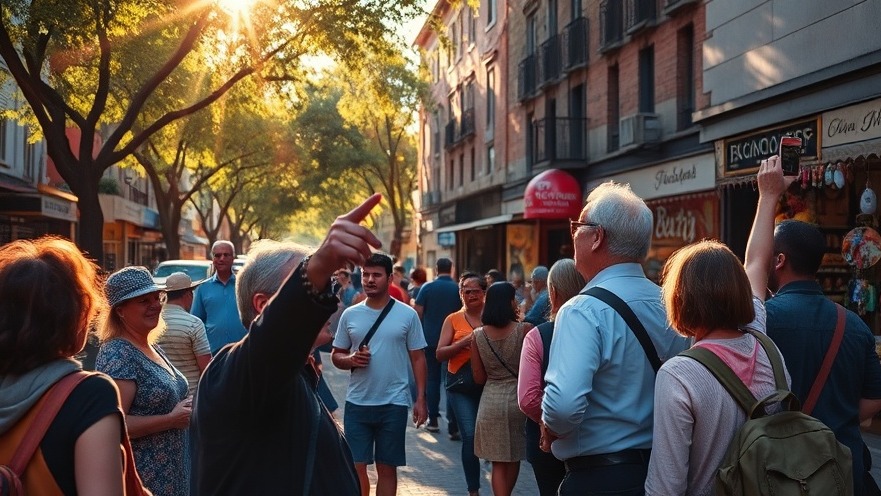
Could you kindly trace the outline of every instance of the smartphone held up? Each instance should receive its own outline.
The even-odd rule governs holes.
[[[783,136],[780,142],[780,155],[783,174],[787,176],[795,176],[799,174],[801,152],[802,142],[801,138],[788,136]]]

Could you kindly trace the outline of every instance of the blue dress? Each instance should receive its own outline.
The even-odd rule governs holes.
[[[128,415],[139,416],[163,415],[169,413],[178,403],[186,398],[188,391],[188,382],[181,372],[174,368],[162,351],[157,346],[153,347],[174,374],[152,361],[130,342],[119,337],[101,344],[96,360],[96,369],[107,374],[116,380],[132,380],[137,387]],[[131,440],[137,470],[145,486],[157,496],[185,496],[189,494],[189,457],[188,434],[186,429],[171,429]]]

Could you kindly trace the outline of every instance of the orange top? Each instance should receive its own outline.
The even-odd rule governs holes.
[[[464,310],[459,310],[449,316],[451,323],[454,332],[452,342],[457,342],[473,332],[474,328],[470,325],[465,316]],[[456,373],[460,367],[470,360],[470,348],[465,348],[448,360],[448,371],[452,373]]]

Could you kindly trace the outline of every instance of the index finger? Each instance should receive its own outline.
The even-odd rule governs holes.
[[[356,223],[359,223],[364,220],[373,208],[380,203],[382,197],[382,193],[376,193],[367,199],[360,205],[340,218]]]

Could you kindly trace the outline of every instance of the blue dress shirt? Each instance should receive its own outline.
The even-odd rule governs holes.
[[[220,281],[216,274],[197,287],[190,313],[200,318],[204,322],[212,354],[216,354],[224,345],[242,340],[247,331],[241,321],[237,306],[235,292],[235,274],[231,275],[226,284]]]

